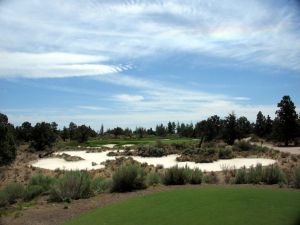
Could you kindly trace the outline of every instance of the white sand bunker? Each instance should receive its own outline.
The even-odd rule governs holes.
[[[125,147],[131,147],[135,145],[133,144],[125,144],[121,146]]]
[[[114,148],[115,146],[115,144],[106,144],[101,146],[109,148]]]
[[[161,165],[165,168],[169,168],[178,165],[179,167],[183,167],[187,166],[191,168],[198,168],[204,171],[220,171],[224,168],[234,168],[238,169],[244,166],[247,168],[254,166],[259,163],[265,166],[270,165],[276,163],[276,161],[271,159],[259,158],[239,158],[224,160],[220,160],[210,163],[181,162],[176,161],[176,159],[179,155],[175,154],[161,157],[148,157],[132,156],[133,159],[141,163],[147,163],[154,166]],[[65,153],[72,156],[78,156],[84,159],[79,161],[66,161],[60,158],[47,158],[38,160],[31,165],[35,167],[52,170],[58,169],[67,170],[87,170],[100,169],[105,167],[101,164],[107,160],[115,160],[117,156],[107,156],[109,151],[98,152],[92,153],[88,153],[85,151],[62,151],[54,154],[59,155]]]

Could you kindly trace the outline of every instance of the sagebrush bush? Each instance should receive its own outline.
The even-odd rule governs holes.
[[[190,169],[189,172],[189,178],[188,182],[191,184],[201,184],[202,182],[203,174],[201,170],[197,168],[193,170]]]
[[[0,207],[4,207],[8,205],[9,204],[7,195],[6,194],[4,190],[0,190]]]
[[[203,176],[203,182],[209,184],[217,184],[219,181],[219,179],[216,173],[215,172],[211,172]]]
[[[55,178],[45,175],[42,174],[42,172],[31,177],[29,182],[29,186],[37,186],[35,185],[42,187],[42,191],[44,192],[48,192],[49,191],[52,184],[54,183],[55,179]]]
[[[111,190],[112,186],[112,181],[111,179],[107,179],[100,177],[96,177],[98,178],[93,179],[92,184],[92,189],[96,194],[105,192],[109,192]]]
[[[257,164],[255,167],[251,166],[247,175],[247,183],[257,184],[261,182],[262,182],[263,173],[263,169],[261,164]]]
[[[233,149],[236,151],[249,151],[253,149],[254,147],[253,145],[246,141],[242,141],[238,142],[233,145]]]
[[[183,185],[187,183],[189,178],[188,177],[187,169],[185,168],[179,168],[177,165],[166,170],[163,177],[163,181],[165,185]]]
[[[147,186],[154,186],[161,183],[162,182],[160,174],[159,174],[156,172],[151,172],[147,174],[146,181]]]
[[[297,168],[294,168],[292,177],[293,185],[295,188],[300,188],[300,167],[295,167]]]
[[[19,199],[23,199],[24,195],[24,187],[22,184],[18,183],[11,183],[4,187],[0,192],[0,207],[7,206],[5,205],[16,203],[17,200]]]
[[[145,182],[145,174],[146,176],[144,169],[138,165],[124,165],[120,167],[119,167],[113,175],[112,190],[112,192],[124,192],[131,191],[137,189],[142,189],[146,187]]]
[[[247,183],[247,177],[246,168],[244,167],[242,168],[237,170],[236,176],[235,179],[234,183],[235,182],[237,184],[243,184]]]
[[[160,157],[164,155],[165,153],[163,148],[157,146],[149,145],[143,145],[138,147],[138,155],[144,157]]]
[[[29,201],[43,193],[44,190],[42,186],[38,185],[29,185],[25,190],[23,199],[26,201]]]
[[[65,201],[69,201],[72,199],[88,198],[92,196],[93,195],[92,186],[92,180],[89,174],[85,171],[68,171],[61,177],[57,179],[55,183],[51,186],[50,192],[50,196],[49,196],[51,201],[59,201],[57,202]]]
[[[272,165],[265,168],[264,168],[263,172],[263,176],[262,180],[267,184],[274,184],[285,183],[285,178],[284,174],[281,169],[280,169],[278,165]]]
[[[219,152],[218,154],[220,159],[229,159],[233,158],[233,153],[231,149],[232,148],[222,148],[218,150],[220,151]]]

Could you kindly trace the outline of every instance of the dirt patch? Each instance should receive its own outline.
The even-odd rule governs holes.
[[[291,147],[283,147],[275,146],[271,144],[264,144],[262,145],[270,148],[272,148],[281,152],[284,152],[292,154],[300,155],[300,149],[299,145],[298,147],[289,146]]]

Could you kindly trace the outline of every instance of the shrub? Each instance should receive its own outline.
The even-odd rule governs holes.
[[[138,149],[138,155],[144,157],[160,157],[164,155],[164,150],[160,147],[149,145],[142,145],[144,146],[139,146]]]
[[[163,177],[164,184],[169,185],[183,185],[187,183],[188,181],[188,176],[186,168],[180,168],[177,166],[173,166],[175,167],[172,167],[167,170],[166,171]]]
[[[216,184],[220,181],[219,180],[216,173],[214,172],[212,172],[203,176],[203,182],[209,184]]]
[[[263,173],[263,169],[261,164],[257,164],[256,167],[251,166],[247,175],[247,181],[248,183],[257,184],[261,182],[262,181]]]
[[[29,185],[26,189],[24,193],[24,197],[23,197],[25,201],[29,201],[43,193],[43,187],[39,185]]]
[[[24,186],[22,184],[18,183],[12,183],[8,185],[3,189],[3,191],[7,198],[8,203],[12,204],[16,202],[17,199],[19,199],[23,198],[24,192]]]
[[[283,173],[279,167],[278,165],[273,165],[266,167],[263,171],[263,179],[261,180],[267,184],[277,184],[282,182],[283,183],[285,182],[285,178]]]
[[[87,172],[79,171],[69,171],[64,174],[61,178],[58,178],[50,190],[50,200],[53,201],[59,201],[57,202],[65,201],[69,201],[72,199],[88,198],[92,196],[93,195],[92,186],[92,182],[91,178]]]
[[[158,173],[154,172],[149,172],[151,173],[147,174],[146,181],[147,186],[154,186],[161,183],[162,181],[161,182],[161,177]]]
[[[295,169],[294,167],[293,176],[292,174],[293,186],[296,188],[300,188],[300,167],[296,167]]]
[[[247,183],[246,174],[247,176],[246,172],[246,168],[244,167],[240,169],[238,169],[235,179],[234,183],[235,182],[237,184],[243,184]]]
[[[107,179],[100,177],[98,177],[94,179],[92,183],[92,189],[95,193],[99,193],[108,192],[111,190],[112,186],[112,181],[111,179]]]
[[[233,158],[233,153],[231,149],[232,148],[223,148],[225,149],[220,149],[218,154],[220,159],[229,159]]]
[[[249,151],[253,149],[253,144],[252,146],[249,142],[243,141],[239,141],[241,142],[238,142],[233,145],[233,149],[237,151]]]
[[[32,176],[29,182],[29,186],[38,186],[42,187],[42,191],[44,192],[48,192],[49,191],[51,186],[54,182],[55,179],[52,177],[44,175],[40,173],[39,174]]]
[[[192,184],[201,184],[202,182],[203,175],[202,171],[197,168],[194,170],[190,170],[189,168],[189,183]]]
[[[125,165],[120,167],[119,167],[113,176],[112,189],[113,192],[124,192],[131,191],[137,189],[141,189],[145,188],[145,172],[143,168],[137,165]]]
[[[8,205],[9,204],[7,195],[6,194],[4,190],[1,190],[0,193],[0,207],[4,207]]]

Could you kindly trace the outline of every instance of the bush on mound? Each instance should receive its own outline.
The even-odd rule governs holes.
[[[163,177],[164,184],[167,185],[183,185],[188,183],[193,184],[201,184],[202,182],[203,175],[201,170],[197,169],[194,170],[187,167],[183,168],[179,168],[178,166],[173,166],[175,167],[172,167],[166,171]]]
[[[112,186],[112,181],[111,179],[107,179],[100,177],[98,177],[94,179],[92,183],[92,190],[93,190],[95,194],[97,194],[105,192],[109,192],[111,190]]]
[[[146,181],[147,186],[154,186],[161,183],[162,181],[160,174],[159,174],[156,172],[149,172],[151,173],[147,174]]]
[[[55,179],[52,177],[44,175],[41,173],[38,174],[33,176],[32,176],[29,182],[29,186],[39,186],[41,187],[43,192],[47,192],[49,191],[52,184],[54,183]]]
[[[118,168],[114,174],[113,175],[112,188],[111,192],[126,192],[138,189],[142,189],[146,188],[145,182],[145,178],[146,174],[143,168],[138,165],[133,164],[135,165],[124,165]]]
[[[296,188],[300,188],[300,167],[296,167],[293,172],[293,178],[292,176],[293,182],[293,186]]]
[[[22,199],[24,195],[24,187],[22,184],[18,183],[11,183],[4,187],[0,192],[0,206],[6,206],[7,204],[11,204],[15,203],[18,199]]]
[[[83,171],[70,171],[65,173],[62,177],[58,178],[50,190],[50,201],[59,201],[57,202],[65,201],[69,201],[72,199],[88,198],[92,196],[93,195],[92,184],[92,180],[90,176],[87,172]]]

